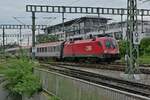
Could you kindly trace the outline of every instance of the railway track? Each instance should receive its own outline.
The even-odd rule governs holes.
[[[99,84],[113,88],[114,88],[125,91],[136,94],[148,97],[150,97],[150,85],[147,85],[139,83],[129,81],[120,79],[114,78],[107,76],[106,76],[99,74],[94,73],[81,70],[67,67],[63,65],[57,65],[53,66],[55,65],[45,64],[41,64],[43,68],[44,67],[45,67],[52,71],[53,71],[69,76],[84,80],[86,80],[86,81],[94,83]]]
[[[108,70],[121,71],[125,71],[125,66],[127,65],[120,63],[113,63],[109,64],[107,63],[93,64],[78,63],[74,63],[60,62],[50,62],[47,64],[55,65],[53,66],[60,65],[68,66],[77,67],[92,68],[103,69]],[[150,74],[150,65],[139,65],[143,67],[139,67],[141,73],[146,74]]]

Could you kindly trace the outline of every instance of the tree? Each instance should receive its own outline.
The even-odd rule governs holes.
[[[41,34],[36,37],[38,43],[43,43],[50,42],[54,42],[59,40],[57,36],[55,35],[49,35],[45,34]]]

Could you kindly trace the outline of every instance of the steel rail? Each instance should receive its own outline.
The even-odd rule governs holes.
[[[59,65],[57,64],[62,65],[63,65],[75,67],[91,68],[104,69],[108,70],[121,71],[125,71],[125,67],[126,65],[125,64],[117,63],[108,64],[104,63],[96,64],[87,64],[73,63],[68,63],[64,62],[66,63],[62,62],[50,62],[47,64],[55,65]],[[143,67],[139,67],[140,72],[143,74],[150,74],[150,65],[140,65]]]

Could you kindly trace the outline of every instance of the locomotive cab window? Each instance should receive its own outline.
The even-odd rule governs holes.
[[[102,45],[100,41],[98,42],[98,46],[100,46],[101,48]]]

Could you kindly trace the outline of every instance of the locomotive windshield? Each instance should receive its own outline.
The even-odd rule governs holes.
[[[117,44],[115,40],[106,40],[105,44],[106,48],[116,48],[117,46]]]
[[[111,44],[110,40],[107,40],[105,44],[106,46],[106,48],[111,48]]]

